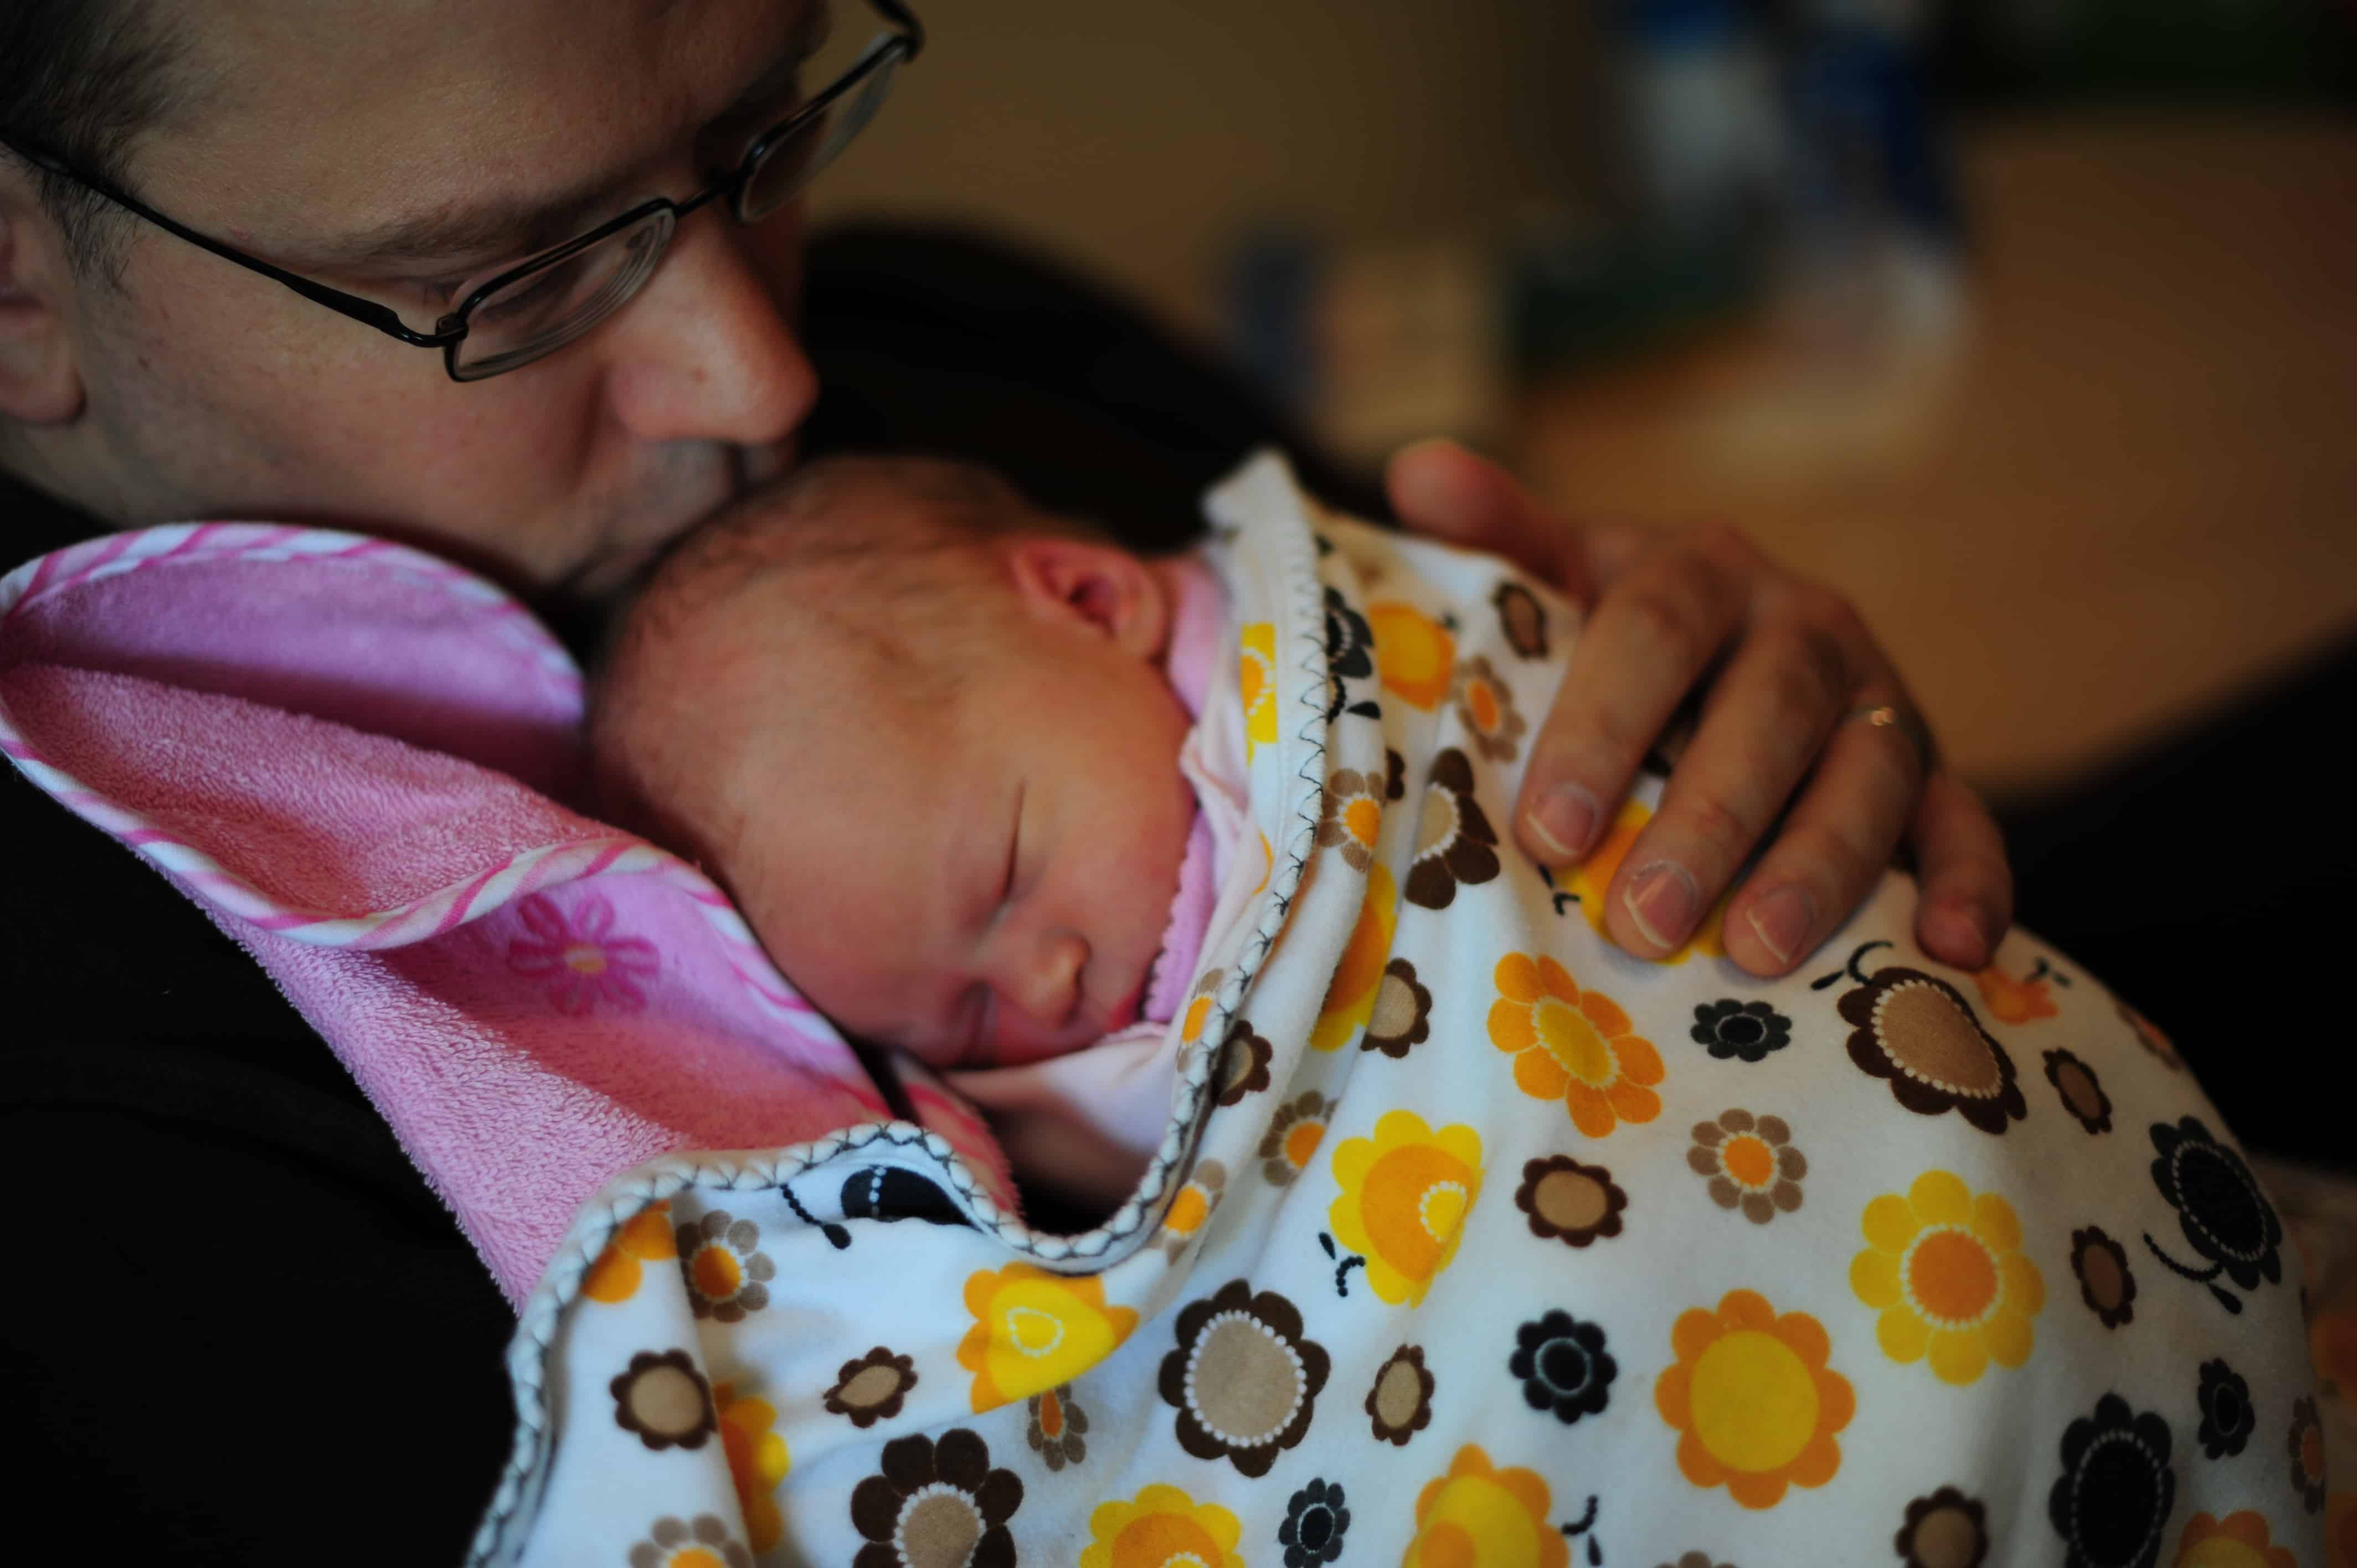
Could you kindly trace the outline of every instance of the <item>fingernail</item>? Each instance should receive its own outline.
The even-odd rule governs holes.
[[[1577,859],[1587,852],[1595,835],[1598,809],[1595,796],[1579,784],[1566,781],[1549,788],[1525,820],[1532,832],[1555,854],[1566,861]]]
[[[1673,862],[1655,862],[1639,872],[1631,884],[1623,902],[1643,935],[1651,942],[1665,949],[1674,948],[1686,937],[1698,911],[1699,889],[1691,874]]]
[[[1779,888],[1753,903],[1746,917],[1756,935],[1781,963],[1790,963],[1807,940],[1815,922],[1815,904],[1806,887],[1796,885]]]

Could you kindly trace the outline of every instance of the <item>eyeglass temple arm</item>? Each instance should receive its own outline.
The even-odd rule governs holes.
[[[149,207],[103,179],[76,168],[44,149],[10,141],[4,145],[39,169],[76,183],[183,241],[228,262],[268,278],[314,302],[416,347],[443,347],[463,336],[463,332],[422,334],[407,327],[391,308],[316,282],[228,247]]]
[[[870,0],[876,10],[900,28],[907,45],[906,59],[912,61],[921,50],[926,36],[922,21],[900,0]]]

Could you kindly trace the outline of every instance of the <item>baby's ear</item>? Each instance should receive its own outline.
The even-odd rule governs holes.
[[[1027,608],[1038,616],[1092,628],[1111,638],[1124,651],[1146,660],[1161,655],[1169,628],[1170,607],[1162,580],[1146,561],[1115,546],[1065,536],[1022,536],[1010,544],[1007,553],[1017,587]]]

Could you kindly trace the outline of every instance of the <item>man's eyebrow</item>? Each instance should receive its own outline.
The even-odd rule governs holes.
[[[447,204],[338,237],[306,260],[323,265],[398,264],[436,261],[517,261],[562,243],[623,210],[619,177],[603,176],[558,196],[499,196],[468,205]],[[822,2],[800,6],[785,46],[717,120],[756,109],[775,93],[826,40],[832,7]]]

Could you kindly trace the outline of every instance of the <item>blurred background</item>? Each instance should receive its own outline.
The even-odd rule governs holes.
[[[2020,877],[2020,916],[2179,1036],[2230,1122],[2255,1145],[2357,1169],[2357,1141],[2335,1096],[2284,1092],[2340,1043],[2310,1021],[2313,979],[2346,969],[2357,927],[2357,824],[2341,748],[2357,696],[2357,0],[924,0],[931,42],[868,134],[816,188],[815,218],[959,219],[1079,267],[1235,365],[1333,453],[1367,474],[1402,440],[1450,433],[1501,458],[1567,517],[1670,528],[1718,520],[1856,602],[1907,676],[1957,770],[1997,804]]]

